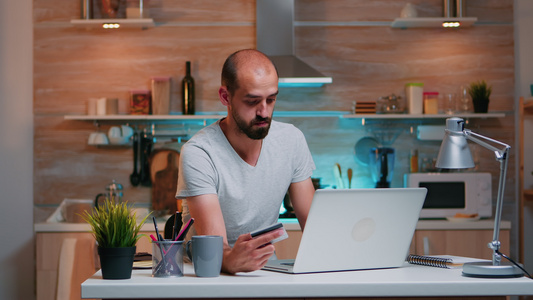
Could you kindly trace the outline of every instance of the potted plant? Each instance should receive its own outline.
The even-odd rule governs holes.
[[[91,226],[91,230],[97,242],[103,279],[130,279],[136,247],[136,243],[143,235],[138,233],[147,219],[148,215],[137,225],[136,214],[131,212],[127,205],[127,202],[117,203],[112,199],[106,198],[104,205],[99,205],[92,209],[90,214],[87,210],[80,216]]]
[[[492,87],[487,85],[487,83],[483,80],[471,83],[468,89],[468,91],[471,97],[475,113],[484,113],[488,112],[489,99],[492,91]]]

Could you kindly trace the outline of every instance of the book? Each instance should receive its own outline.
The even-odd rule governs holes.
[[[407,257],[406,261],[411,264],[421,265],[434,267],[445,268],[458,268],[462,267],[465,263],[476,262],[485,262],[490,260],[458,256],[448,255],[430,255],[432,256],[416,255],[411,254]]]

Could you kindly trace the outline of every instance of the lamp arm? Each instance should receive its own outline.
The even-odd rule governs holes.
[[[500,157],[501,156],[510,148],[512,148],[510,146],[504,143],[473,132],[471,130],[465,129],[463,132],[464,136],[468,139],[488,149],[499,153]],[[499,148],[496,147],[484,141],[484,140],[497,144],[504,147],[503,149]]]
[[[500,163],[500,173],[498,185],[498,190],[494,224],[493,239],[488,245],[489,248],[493,250],[492,264],[496,266],[500,265],[501,261],[501,255],[497,253],[500,247],[499,235],[503,203],[506,176],[508,164],[508,156],[511,147],[509,145],[473,132],[469,130],[462,130],[466,138],[486,148],[495,152],[496,158]],[[502,150],[484,141],[486,140],[504,147]]]

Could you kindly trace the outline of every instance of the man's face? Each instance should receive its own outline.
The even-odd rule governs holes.
[[[231,115],[240,131],[250,138],[256,140],[265,138],[268,133],[270,126],[275,103],[278,92],[278,79],[275,71],[270,73],[260,72],[252,72],[249,74],[244,74],[239,77],[239,87],[231,97],[230,108]]]

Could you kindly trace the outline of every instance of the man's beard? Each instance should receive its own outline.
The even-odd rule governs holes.
[[[267,135],[269,131],[271,123],[271,118],[269,117],[263,118],[258,116],[254,119],[248,124],[238,116],[239,115],[232,110],[232,116],[241,132],[245,134],[250,138],[256,140],[264,139]],[[254,124],[257,122],[266,122],[269,124],[264,127],[254,128]]]

